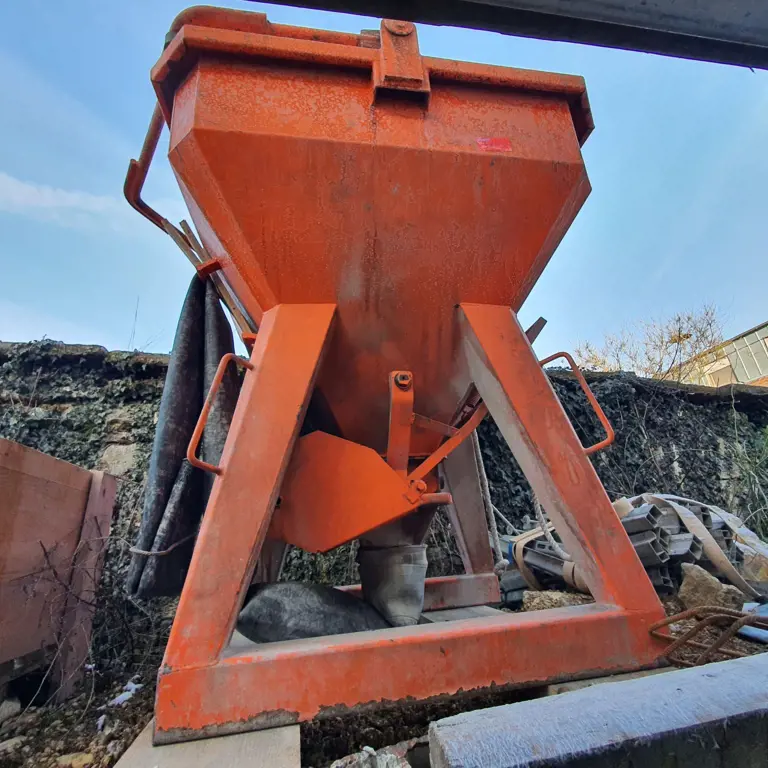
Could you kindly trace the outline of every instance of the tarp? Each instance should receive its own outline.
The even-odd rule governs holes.
[[[158,420],[146,484],[142,519],[126,581],[127,592],[139,597],[172,596],[180,594],[189,564],[199,523],[206,506],[213,478],[190,465],[185,458],[188,445],[220,359],[234,348],[232,332],[213,284],[195,276],[190,284],[179,319],[159,409]],[[239,392],[240,380],[234,368],[229,366],[210,413],[198,453],[204,461],[216,464],[220,459]]]

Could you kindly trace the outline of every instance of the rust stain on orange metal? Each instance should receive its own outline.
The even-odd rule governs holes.
[[[170,161],[202,242],[240,305],[259,326],[229,436],[217,472],[158,681],[155,740],[168,741],[305,720],[333,708],[412,696],[420,698],[490,685],[535,683],[590,672],[628,669],[653,662],[663,645],[647,632],[664,611],[515,315],[590,191],[580,148],[593,126],[583,78],[421,57],[413,25],[385,20],[379,34],[350,35],[271,24],[263,14],[192,7],[173,22],[170,41],[151,74],[159,102],[139,160],[131,162],[125,189],[130,204],[163,229],[166,220],[141,200],[141,191],[164,120],[170,128]],[[491,413],[599,603],[574,609],[411,627],[258,647],[237,655],[225,649],[266,535],[324,551],[423,506],[451,500],[437,488],[436,468]],[[435,607],[496,599],[499,588],[492,573],[480,573],[427,586]],[[315,433],[296,440],[313,389],[326,406],[336,434]],[[578,379],[611,438],[611,429],[582,378]]]
[[[631,617],[619,609],[592,605],[436,624],[300,641],[281,647],[280,643],[260,646],[251,653],[224,658],[214,667],[192,667],[159,677],[158,710],[164,714],[160,741],[170,741],[185,736],[177,730],[200,729],[214,722],[223,724],[221,734],[283,724],[286,712],[294,720],[308,720],[322,714],[323,709],[415,697],[420,698],[507,683],[543,683],[593,671],[620,671],[652,663],[664,644],[648,642],[648,617]],[[311,669],[322,670],[321,674],[308,675]]]
[[[373,449],[321,432],[314,432],[300,439],[294,451],[281,491],[280,505],[273,518],[270,537],[280,539],[311,552],[324,552],[352,540],[373,529],[408,514],[424,504],[450,502],[450,494],[413,493],[405,478],[382,460]]]
[[[648,612],[661,611],[659,600],[613,507],[573,428],[516,317],[506,306],[463,304],[460,309],[466,358],[476,386],[520,467],[546,510],[566,549],[573,556],[595,600]]]
[[[216,474],[221,474],[221,468],[198,459],[196,454],[211,409],[215,401],[215,398],[229,364],[234,363],[248,370],[253,370],[253,364],[233,353],[227,353],[220,361],[211,384],[210,388],[188,446],[187,453],[187,459],[189,463],[198,468]]]
[[[425,583],[424,611],[428,611],[490,604],[501,602],[499,581],[493,571],[480,573],[426,578]],[[362,597],[361,584],[338,587],[338,589]]]
[[[334,304],[280,305],[266,313],[250,359],[251,368],[246,375],[216,476],[172,629],[163,665],[178,668],[203,662],[214,663],[229,640],[240,604],[269,525],[289,458],[300,428],[326,344],[335,311]]]
[[[410,372],[402,371],[393,371],[389,376],[390,409],[388,429],[388,438],[386,454],[387,463],[404,479],[407,475],[410,450],[411,431],[414,419],[413,408],[414,395],[413,390],[413,377]]]
[[[243,31],[245,24],[222,11],[215,17],[219,27],[183,25],[152,72],[162,110],[171,120],[170,159],[207,250],[222,262],[225,276],[254,318],[278,303],[332,302],[338,304],[338,331],[329,345],[329,362],[317,382],[344,437],[385,452],[388,431],[387,375],[394,370],[412,370],[416,381],[414,409],[426,417],[448,423],[469,380],[456,355],[459,339],[454,306],[461,302],[503,304],[518,310],[590,190],[579,148],[591,122],[582,78],[422,58],[412,44],[416,35],[396,36],[383,27],[381,50],[310,35],[272,25],[272,34]],[[429,101],[377,96],[382,51],[405,42],[411,47],[399,55],[386,90],[410,93],[418,71],[430,85]],[[411,449],[416,456],[429,454],[442,440],[436,433],[415,429]],[[507,137],[512,151],[480,151],[476,140],[490,135]]]
[[[561,351],[539,361],[542,367],[555,360],[561,358],[566,359],[572,372],[576,378],[580,386],[606,433],[606,439],[584,449],[586,455],[590,455],[610,446],[614,442],[615,434],[613,428],[591,390],[573,358],[569,353]]]

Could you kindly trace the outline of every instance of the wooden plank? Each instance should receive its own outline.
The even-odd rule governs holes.
[[[492,573],[465,574],[453,576],[431,577],[425,580],[425,587],[423,611],[428,612],[451,608],[457,608],[501,602],[498,577]],[[360,584],[335,587],[357,597],[362,597],[362,589]]]
[[[300,768],[300,741],[299,726],[295,725],[189,742],[153,747],[152,743],[153,721],[151,721],[119,761],[116,768],[245,768]]]
[[[0,440],[0,566],[0,662],[26,655],[56,642],[67,586],[70,580],[72,559],[80,534],[91,475],[88,471],[13,442]]]
[[[489,535],[477,464],[474,452],[473,440],[467,439],[462,443],[445,459],[441,468],[447,487],[453,498],[453,503],[447,506],[447,510],[466,573],[476,573],[493,572],[494,562],[489,540]]]
[[[56,700],[61,701],[68,697],[79,679],[90,648],[91,628],[95,606],[94,601],[108,542],[116,490],[116,478],[101,471],[94,471],[79,541],[74,557],[68,595],[62,616],[60,641],[55,673],[58,684]]]
[[[88,471],[78,466],[10,440],[0,438],[0,466],[11,471],[68,487],[82,492],[87,491],[90,484],[90,475]]]

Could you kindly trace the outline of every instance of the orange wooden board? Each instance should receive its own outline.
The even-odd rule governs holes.
[[[73,557],[79,540],[91,477],[91,472],[8,440],[0,439],[0,573],[0,663],[55,643],[70,577]]]

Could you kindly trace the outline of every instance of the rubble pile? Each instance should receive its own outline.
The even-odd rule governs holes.
[[[684,565],[694,563],[713,574],[719,573],[718,565],[705,553],[702,540],[687,529],[676,512],[669,509],[661,509],[654,503],[641,503],[620,519],[637,554],[658,594],[663,595],[676,594],[684,580]],[[528,540],[519,552],[514,545],[521,537],[507,537],[511,563],[520,556],[537,583],[528,585],[535,588],[560,590],[570,587],[585,592],[584,587],[567,567],[568,560],[561,547],[545,538],[542,530],[540,537]],[[743,552],[725,520],[705,505],[688,504],[687,508],[702,524],[728,560],[737,568],[744,562]]]

